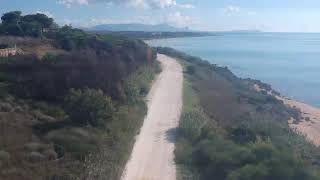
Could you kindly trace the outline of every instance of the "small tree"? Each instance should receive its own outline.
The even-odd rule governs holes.
[[[21,17],[21,12],[19,11],[13,11],[11,12],[5,13],[1,18],[3,24],[16,24],[20,21]]]
[[[65,110],[72,122],[83,125],[90,125],[96,127],[101,126],[105,126],[106,122],[111,120],[114,112],[114,107],[112,101],[110,97],[106,97],[101,90],[88,89],[82,90],[76,90],[72,89],[68,95],[65,100]]]
[[[38,27],[41,33],[45,30],[43,29],[51,28],[52,25],[53,27],[54,21],[53,19],[48,17],[47,15],[38,13],[37,14],[33,14],[27,15],[22,18],[23,22],[30,24],[32,24],[37,27]]]

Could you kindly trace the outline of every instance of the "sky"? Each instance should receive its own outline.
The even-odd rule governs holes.
[[[274,32],[320,32],[320,0],[0,0],[0,14],[14,10],[19,10],[26,14],[40,12],[54,18],[59,25],[70,24],[76,27],[88,27],[100,24],[136,23],[153,24],[165,23],[171,25],[179,27],[188,27],[194,30],[211,31],[246,30],[258,30]]]

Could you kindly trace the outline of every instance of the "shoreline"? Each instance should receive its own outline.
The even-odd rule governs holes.
[[[319,148],[320,144],[320,108],[292,99],[291,99],[287,97],[275,94],[270,91],[266,93],[275,97],[279,100],[283,102],[286,106],[299,110],[301,116],[300,119],[296,119],[292,118],[288,120],[288,123],[291,128],[298,133],[299,133],[304,136],[308,141],[312,143]],[[258,84],[254,84],[254,89],[260,92],[260,91],[264,91]]]
[[[298,110],[299,112],[298,117],[292,117],[287,120],[289,127],[299,134],[303,135],[307,141],[320,148],[320,108],[288,98],[288,97],[283,96],[278,92],[272,89],[271,85],[264,83],[259,80],[247,78],[242,80],[247,80],[249,84],[251,84],[252,89],[259,92],[263,91],[268,94],[283,102],[283,104],[287,106]],[[167,47],[163,47],[162,51],[167,51],[167,55],[173,54],[173,56],[178,53],[177,57],[184,59],[184,58],[188,59],[188,58],[198,62],[203,61],[210,65],[209,61],[203,60],[198,57],[192,56],[184,52],[178,51],[173,48]],[[236,77],[239,78],[239,77],[235,75],[226,67],[226,69]],[[153,48],[159,48],[158,46]]]
[[[289,107],[298,109],[301,113],[301,117],[299,120],[291,119],[288,122],[290,127],[299,133],[300,133],[306,137],[306,139],[313,143],[314,145],[319,146],[320,146],[320,108],[317,108],[307,104],[300,102],[296,100],[290,99],[289,98],[276,96],[276,98],[283,101],[285,105],[289,106]]]

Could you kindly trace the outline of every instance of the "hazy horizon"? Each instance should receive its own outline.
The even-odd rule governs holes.
[[[220,31],[243,30],[251,29],[269,32],[320,32],[320,23],[316,23],[320,17],[320,13],[318,10],[320,6],[320,2],[315,0],[307,0],[303,2],[296,0],[284,0],[279,2],[275,0],[254,2],[247,0],[223,0],[219,1],[203,0],[199,1],[191,0],[50,0],[46,1],[36,0],[29,0],[27,4],[21,4],[21,0],[0,0],[1,4],[0,10],[0,14],[10,11],[19,10],[24,14],[40,12],[54,18],[59,25],[70,24],[76,27],[89,27],[101,24],[121,24],[125,23],[166,24],[177,27],[189,27],[190,29],[204,31]]]

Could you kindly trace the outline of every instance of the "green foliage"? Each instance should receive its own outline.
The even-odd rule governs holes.
[[[45,114],[61,120],[63,120],[64,119],[66,115],[63,109],[59,106],[51,105],[45,102],[38,102],[33,104],[34,108],[38,109]]]
[[[95,131],[91,129],[79,128],[65,128],[63,129],[55,130],[48,133],[46,137],[49,140],[55,143],[55,145],[61,149],[60,156],[64,156],[64,153],[71,153],[71,155],[78,159],[82,160],[90,153],[96,152],[98,149],[98,143]]]
[[[105,96],[101,90],[88,89],[80,90],[76,90],[72,89],[68,95],[65,100],[65,110],[69,116],[71,121],[77,124],[86,125],[90,125],[96,127],[103,127],[108,121],[112,120],[112,117],[115,110],[112,101],[110,97]]]
[[[0,98],[3,98],[9,95],[9,85],[5,83],[1,82],[0,83]]]
[[[48,62],[52,62],[56,60],[57,60],[58,56],[56,54],[50,53],[46,53],[42,58],[42,60]]]
[[[13,12],[9,12],[4,14],[3,15],[1,18],[3,24],[16,24],[21,18],[21,13],[22,15],[21,11],[11,11]]]
[[[84,46],[84,41],[89,37],[85,32],[79,29],[75,29],[70,26],[66,25],[65,25],[56,32],[56,39],[59,44],[63,49],[68,50],[72,50],[81,47],[83,44]]]
[[[36,14],[32,14],[24,16],[22,16],[20,11],[14,11],[6,13],[1,17],[2,23],[2,24],[0,28],[0,34],[10,35],[17,36],[26,36],[37,37],[41,37],[43,32],[45,28],[50,28],[53,26],[54,22],[52,18],[50,18],[43,14],[38,13]]]
[[[204,128],[206,120],[205,119],[204,115],[199,111],[191,111],[189,112],[183,112],[181,116],[181,120],[179,126],[179,133],[183,136],[192,141],[198,139],[201,134],[202,130],[202,128]]]
[[[193,75],[195,72],[195,67],[190,65],[188,67],[187,65],[186,72],[187,73],[191,75]]]
[[[139,99],[147,94],[149,90],[151,82],[155,77],[156,74],[160,71],[160,67],[159,64],[155,63],[150,66],[146,66],[140,67],[137,71],[130,75],[125,83],[125,93],[127,97],[128,102],[131,103],[136,103]]]
[[[233,128],[229,130],[229,137],[233,142],[243,144],[255,142],[257,139],[256,134],[251,130],[246,128],[238,127],[237,128]]]
[[[210,179],[214,177],[219,180],[267,180],[271,179],[275,180],[292,179],[299,179],[310,180],[317,179],[315,175],[306,166],[303,162],[295,157],[290,151],[278,149],[269,141],[259,141],[244,146],[239,144],[236,144],[221,137],[217,134],[212,134],[189,146],[191,150],[188,157],[192,159],[188,161],[178,158],[181,156],[177,156],[177,162],[187,165],[192,169],[196,169],[201,175],[201,179]]]
[[[42,29],[46,28],[50,28],[53,24],[54,22],[52,18],[50,18],[44,14],[38,13],[34,14],[27,15],[22,17],[22,20],[23,22],[34,23],[38,24]]]
[[[4,82],[10,89],[11,97],[15,98],[22,97],[33,106],[21,102],[18,107],[11,111],[13,117],[19,118],[18,127],[3,126],[14,131],[18,129],[20,133],[10,136],[18,145],[9,148],[17,150],[13,156],[15,161],[19,158],[17,154],[21,154],[20,147],[37,137],[35,140],[52,144],[59,160],[50,162],[46,160],[42,163],[32,165],[32,172],[22,156],[21,164],[14,164],[25,177],[31,179],[120,179],[124,166],[128,159],[136,136],[143,122],[147,109],[144,98],[150,88],[150,84],[159,70],[159,65],[154,61],[156,54],[142,41],[115,36],[90,34],[78,29],[67,26],[61,28],[53,29],[45,34],[47,26],[40,22],[42,17],[30,15],[20,16],[18,24],[9,23],[5,26],[13,25],[18,36],[32,36],[36,37],[45,35],[46,39],[25,38],[17,37],[4,38],[3,42],[11,46],[15,44],[22,48],[30,49],[34,46],[44,48],[55,48],[53,52],[58,53],[48,53],[41,57],[28,54],[13,56],[1,60],[0,67],[0,83]],[[8,115],[4,112],[1,116]],[[21,138],[22,135],[27,137]]]

